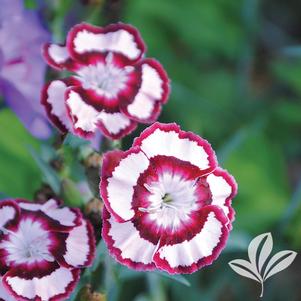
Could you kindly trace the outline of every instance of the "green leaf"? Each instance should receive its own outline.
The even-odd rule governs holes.
[[[71,180],[67,178],[62,180],[62,193],[64,201],[65,204],[72,207],[81,207],[84,203],[83,199],[80,192],[75,183]]]
[[[69,133],[64,140],[63,144],[67,146],[69,146],[74,149],[76,149],[80,147],[85,145],[89,145],[90,143],[90,142],[74,135]]]
[[[288,87],[294,89],[300,96],[301,92],[301,61],[299,60],[280,60],[280,59],[272,62],[271,67],[272,72],[273,72],[275,77],[282,83],[282,85],[286,84]]]
[[[249,243],[251,239],[251,236],[244,232],[238,231],[233,230],[229,237],[225,250],[222,252],[228,252],[247,251],[248,249]]]
[[[0,192],[0,199],[4,199],[8,198],[8,195],[4,194],[5,193]]]
[[[28,150],[28,146],[32,146],[32,149],[37,149],[39,146],[39,141],[32,137],[26,130],[14,114],[9,109],[4,109],[0,111],[0,126],[1,136],[0,159],[0,191],[7,196],[32,199],[34,192],[41,186],[41,173],[31,156]]]
[[[159,271],[154,271],[156,272],[151,272],[153,273],[161,276],[172,280],[180,283],[186,286],[190,287],[191,285],[190,283],[184,276],[180,275],[171,275],[167,273]]]
[[[42,158],[32,147],[28,146],[28,149],[36,163],[40,169],[44,177],[44,179],[50,186],[56,194],[59,194],[60,192],[60,180],[58,176],[51,166],[49,166]]]
[[[288,188],[288,180],[286,176],[286,168],[280,145],[270,142],[261,130],[250,132],[246,139],[231,152],[226,160],[224,165],[235,178],[238,184],[238,195],[233,201],[233,206],[237,213],[235,223],[235,227],[243,231],[248,231],[255,234],[268,228],[279,219],[282,214],[289,197]],[[253,221],[256,216],[256,222]]]
[[[96,254],[95,259],[92,266],[86,269],[85,274],[86,275],[90,275],[94,272],[95,272],[98,267],[105,259],[107,252],[107,248],[105,243],[104,240],[101,240],[98,244],[96,248]]]
[[[288,46],[290,47],[286,47],[280,50],[280,53],[285,56],[292,57],[301,57],[301,46]]]
[[[295,102],[288,102],[287,99],[283,99],[280,103],[275,106],[274,113],[276,118],[288,124],[295,126],[301,125],[301,117],[300,119],[301,113],[301,103]]]
[[[25,8],[30,9],[36,9],[37,7],[37,5],[36,0],[24,0],[24,4]]]

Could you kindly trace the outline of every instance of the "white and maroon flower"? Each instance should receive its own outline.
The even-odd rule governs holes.
[[[0,202],[0,268],[1,274],[0,299],[10,295],[11,300],[55,301],[60,300],[66,300],[76,286],[80,273],[80,269],[91,264],[94,257],[95,249],[94,233],[91,224],[83,218],[79,210],[65,207],[60,207],[58,201],[51,199],[44,204],[36,204],[23,200],[6,200]]]
[[[165,124],[155,123],[143,132],[135,141],[132,147],[127,151],[114,151],[106,153],[104,157],[100,187],[105,206],[103,214],[103,237],[111,254],[121,263],[135,269],[146,270],[160,269],[172,274],[179,273],[191,273],[213,262],[225,246],[234,216],[234,211],[230,203],[238,190],[234,178],[218,166],[214,152],[207,141],[192,133],[183,131],[175,124]]]
[[[42,102],[50,119],[63,132],[70,131],[84,138],[89,138],[98,130],[111,139],[118,139],[132,132],[136,127],[138,122],[145,123],[151,123],[155,121],[160,113],[162,105],[167,102],[169,91],[169,80],[165,71],[158,61],[151,59],[144,59],[145,46],[138,31],[132,26],[120,23],[107,26],[103,28],[93,26],[89,24],[82,23],[74,27],[69,31],[66,41],[66,45],[48,44],[44,47],[44,56],[49,65],[56,69],[69,71],[73,74],[67,79],[55,80],[46,85],[42,93]]]

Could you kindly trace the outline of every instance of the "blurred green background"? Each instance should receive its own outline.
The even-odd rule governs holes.
[[[229,260],[247,257],[247,246],[252,238],[262,233],[271,232],[274,238],[274,250],[289,249],[300,251],[301,247],[301,19],[301,1],[211,0],[100,0],[72,1],[68,0],[52,1],[42,1],[41,13],[55,41],[62,41],[68,29],[77,22],[86,21],[100,26],[118,20],[132,24],[139,29],[148,47],[147,56],[156,58],[163,64],[171,79],[172,91],[169,103],[164,108],[159,120],[163,122],[176,122],[185,130],[194,131],[208,140],[217,152],[219,162],[235,177],[239,187],[239,192],[233,203],[236,213],[236,219],[228,246],[217,261],[213,265],[185,278],[172,279],[152,273],[135,273],[114,265],[114,275],[105,280],[101,285],[94,279],[96,287],[108,294],[108,300],[137,301],[198,301],[259,300],[260,287],[253,281],[235,274],[228,265]],[[51,147],[53,141],[42,142],[31,137],[11,111],[2,106],[0,113],[0,197],[22,197],[32,199],[43,183],[59,186],[60,179],[80,180],[81,168],[73,159],[74,154],[72,146],[66,146],[63,152],[70,170],[57,176],[49,163],[51,158],[58,156],[58,152]],[[300,278],[301,272],[301,260],[298,255],[291,267],[267,281],[263,300],[279,301],[288,300],[296,301],[301,300]],[[124,141],[124,147],[129,146],[142,127]],[[26,1],[27,8],[34,9],[38,6],[36,1]]]

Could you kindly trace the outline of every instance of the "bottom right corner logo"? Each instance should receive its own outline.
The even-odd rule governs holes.
[[[264,291],[264,283],[267,279],[276,274],[280,272],[290,266],[296,257],[297,253],[291,250],[284,250],[279,252],[272,256],[270,256],[273,248],[273,241],[271,233],[264,233],[254,238],[250,243],[248,249],[248,253],[249,261],[244,259],[236,259],[229,262],[230,267],[237,273],[242,276],[255,280],[261,284],[261,292],[260,297],[263,297]]]

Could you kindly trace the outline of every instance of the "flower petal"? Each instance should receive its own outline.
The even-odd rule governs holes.
[[[169,80],[167,75],[160,63],[153,59],[146,59],[139,63],[137,68],[140,70],[142,78],[141,86],[137,94],[133,100],[129,103],[127,103],[121,107],[123,112],[130,118],[139,122],[146,123],[151,123],[155,121],[160,113],[161,109],[161,105],[167,101],[169,93]]]
[[[64,45],[54,44],[48,43],[43,46],[42,52],[43,50],[43,55],[47,63],[52,67],[59,70],[66,69],[73,71],[77,70],[79,68],[80,64],[74,61],[69,55],[67,47]]]
[[[141,237],[155,243],[159,235],[161,244],[167,241],[180,242],[187,240],[191,238],[198,233],[203,224],[199,222],[203,219],[202,207],[207,206],[207,202],[211,197],[210,191],[208,185],[202,178],[198,178],[200,172],[199,168],[185,161],[182,161],[173,157],[159,156],[150,159],[149,166],[139,178],[137,184],[134,188],[134,193],[132,206],[135,211],[135,218],[132,220],[136,228],[140,233]],[[167,204],[162,203],[163,194],[167,192],[173,201],[166,207]]]
[[[59,228],[41,212],[37,213],[35,212],[23,211],[20,216],[19,223],[15,225],[10,225],[6,227],[7,231],[2,235],[0,245],[0,262],[2,270],[5,268],[10,270],[14,269],[15,273],[20,274],[25,278],[42,277],[49,274],[53,271],[58,268],[56,253],[59,255],[66,250],[65,245],[67,234],[63,233],[57,233],[56,230],[65,230]],[[27,248],[32,247],[29,252],[33,252],[33,258],[28,256]]]
[[[190,132],[181,131],[178,125],[174,123],[170,124],[155,123],[145,130],[142,133],[139,137],[135,139],[133,146],[139,146],[147,156],[149,158],[153,157],[157,155],[173,156],[181,160],[190,162],[192,164],[200,168],[203,174],[213,171],[217,166],[216,156],[210,144],[204,139]]]
[[[91,224],[87,221],[83,220],[81,225],[77,227],[70,231],[68,238],[66,240],[66,252],[64,256],[66,263],[74,267],[85,267],[91,264],[94,258],[95,254],[95,241],[94,232]]]
[[[85,23],[81,23],[81,24],[74,26],[70,31],[67,38],[67,45],[69,52],[73,58],[75,58],[80,61],[87,62],[89,55],[95,53],[100,53],[115,52],[123,55],[127,58],[129,62],[134,62],[139,60],[144,53],[145,49],[144,43],[137,29],[129,25],[120,23],[111,25],[101,28]]]
[[[19,218],[20,210],[16,202],[15,202],[11,200],[3,200],[1,201],[0,202],[0,230],[5,227],[5,226],[14,222]]]
[[[18,204],[19,204],[20,208],[30,211],[36,211],[40,210],[41,211],[50,218],[58,222],[63,226],[72,227],[80,225],[82,220],[82,215],[79,209],[77,208],[62,207],[62,208],[59,207],[60,203],[58,200],[53,199],[49,199],[46,203],[42,204],[38,204],[34,203],[24,200],[19,200]]]
[[[65,93],[67,89],[70,85],[76,84],[74,77],[69,79],[59,80],[55,80],[45,85],[42,91],[41,99],[41,103],[44,107],[46,111],[48,117],[52,122],[61,132],[65,133],[72,130],[72,124],[70,119],[67,113],[65,102]]]
[[[96,110],[94,106],[90,105],[85,98],[83,89],[80,87],[72,87],[66,91],[65,95],[65,99],[68,113],[71,119],[74,133],[84,138],[91,138],[96,130],[99,116],[101,109]]]
[[[59,267],[48,275],[40,278],[36,277],[27,279],[22,277],[19,273],[12,270],[6,273],[3,278],[3,285],[15,298],[23,300],[42,300],[53,301],[66,300],[70,295],[74,289],[77,283],[79,278],[79,274],[80,270],[76,269],[71,270],[63,267]]]
[[[119,112],[113,112],[113,113],[102,111],[99,117],[98,127],[102,130],[103,134],[109,138],[114,139],[120,139],[129,134],[136,129],[137,125],[138,124],[134,121],[130,120],[128,117],[123,114]]]
[[[0,301],[16,301],[16,299],[9,294],[9,293],[4,287],[2,283],[2,277],[0,277]]]
[[[202,219],[199,221],[201,225],[199,233],[191,238],[180,243],[175,243],[171,240],[165,244],[161,244],[154,256],[154,261],[157,267],[171,274],[186,273],[192,273],[204,266],[211,264],[218,256],[225,245],[228,235],[228,230],[226,226],[227,219],[224,215],[221,209],[215,206],[207,206],[202,209]]]
[[[212,201],[211,204],[218,206],[222,208],[226,216],[228,216],[230,223],[234,220],[234,210],[231,206],[232,199],[234,198],[237,193],[237,185],[234,178],[226,171],[218,167],[214,172],[207,176],[207,182],[209,185],[212,197]],[[228,225],[231,227],[231,224]]]
[[[124,102],[130,102],[137,93],[141,85],[141,71],[136,69],[132,66],[128,66],[122,61],[124,60],[122,56],[115,53],[108,53],[105,55],[94,55],[90,60],[88,64],[77,70],[77,77],[80,82],[83,89],[82,94],[83,98],[90,104],[96,107],[96,109],[103,108],[107,111],[114,112],[119,111],[120,104]]]
[[[117,151],[112,151],[105,154],[104,156],[101,175],[101,181],[100,188],[102,197],[107,208],[117,221],[125,221],[131,219],[134,215],[134,211],[132,207],[134,188],[137,184],[137,181],[140,175],[147,169],[149,162],[146,156],[138,149],[133,148],[130,150],[125,152]]]
[[[68,113],[73,123],[73,129],[76,134],[84,138],[91,138],[95,133],[97,129],[100,129],[104,135],[112,139],[119,139],[133,131],[136,127],[136,122],[132,121],[120,112],[105,112],[102,107],[96,108],[95,105],[90,103],[90,99],[87,99],[85,91],[79,87],[72,87],[67,90],[66,95],[66,102]]]
[[[82,217],[82,215],[79,209],[75,208],[63,207],[64,208],[59,208],[48,210],[42,208],[42,211],[48,216],[52,219],[58,221],[61,225],[69,227],[71,227],[75,226],[79,224]]]
[[[103,213],[103,221],[102,236],[108,247],[110,254],[119,262],[131,268],[138,270],[153,270],[155,267],[152,261],[154,252],[156,251],[157,246],[154,244],[142,238],[137,230],[131,221],[126,222],[122,223],[118,223],[113,216],[112,217],[106,208],[104,208]]]

